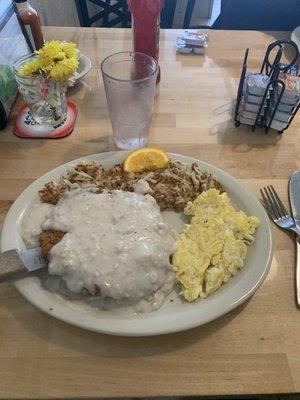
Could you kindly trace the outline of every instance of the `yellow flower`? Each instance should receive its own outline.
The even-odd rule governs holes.
[[[33,74],[40,73],[45,77],[49,76],[54,79],[63,82],[67,80],[72,75],[73,75],[78,67],[78,52],[74,43],[62,42],[55,40],[48,42],[46,42],[42,48],[35,52],[37,58],[21,66],[19,70],[20,75],[25,76],[32,76]]]
[[[62,49],[62,44],[60,41],[56,40],[51,40],[53,41],[47,42],[45,43],[43,47],[39,50],[35,52],[39,57],[39,58],[47,60],[50,64],[51,61],[61,60],[65,58],[65,54]]]
[[[67,58],[77,58],[78,56],[76,46],[76,44],[71,42],[62,42],[62,50]]]
[[[62,60],[57,62],[53,67],[50,72],[50,77],[56,80],[63,82],[67,80],[68,78],[74,74],[78,67],[78,60],[73,58],[66,58]]]
[[[40,63],[38,59],[35,59],[31,61],[23,64],[20,67],[18,71],[21,76],[31,76],[40,73]]]

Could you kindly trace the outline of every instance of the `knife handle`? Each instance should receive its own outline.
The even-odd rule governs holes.
[[[22,273],[26,272],[27,270],[22,261],[17,250],[13,249],[2,253],[0,255],[0,282],[2,282],[10,279],[16,277]]]

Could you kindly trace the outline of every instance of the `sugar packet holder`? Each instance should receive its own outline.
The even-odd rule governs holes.
[[[296,44],[290,40],[283,39],[272,43],[268,46],[260,71],[261,72],[247,72],[247,62],[249,50],[247,48],[244,57],[237,95],[237,99],[234,116],[235,125],[239,126],[241,123],[251,125],[253,132],[257,126],[263,128],[266,134],[270,128],[277,130],[281,134],[289,127],[300,107],[300,84],[299,71],[297,67],[296,62],[299,56],[299,52]],[[280,63],[283,52],[283,46],[289,46],[293,51],[293,59],[288,66]],[[272,49],[278,50],[274,58],[274,51],[269,58]]]

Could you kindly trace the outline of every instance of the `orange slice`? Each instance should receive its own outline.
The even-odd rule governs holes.
[[[169,157],[163,150],[156,148],[143,148],[135,151],[129,154],[125,160],[123,166],[125,172],[140,172],[148,170],[153,170],[166,167],[170,161]]]

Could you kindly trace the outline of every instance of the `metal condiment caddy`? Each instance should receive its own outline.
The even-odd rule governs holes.
[[[275,129],[281,134],[289,127],[296,114],[300,107],[300,91],[293,91],[286,83],[294,83],[300,86],[299,73],[295,63],[297,62],[299,55],[299,51],[297,46],[292,40],[279,40],[269,45],[265,54],[261,68],[259,73],[255,73],[247,72],[247,61],[249,53],[249,48],[246,49],[238,89],[234,120],[237,127],[242,123],[250,125],[253,132],[257,126],[264,129],[266,135],[270,128]],[[289,65],[280,63],[285,48],[290,47],[293,54],[293,58]],[[259,94],[250,92],[250,87],[249,80],[256,77],[259,83],[255,89],[260,91]],[[270,59],[271,52],[274,56],[272,63]],[[276,50],[277,47],[277,53],[271,50]],[[281,120],[276,119],[281,117]]]

